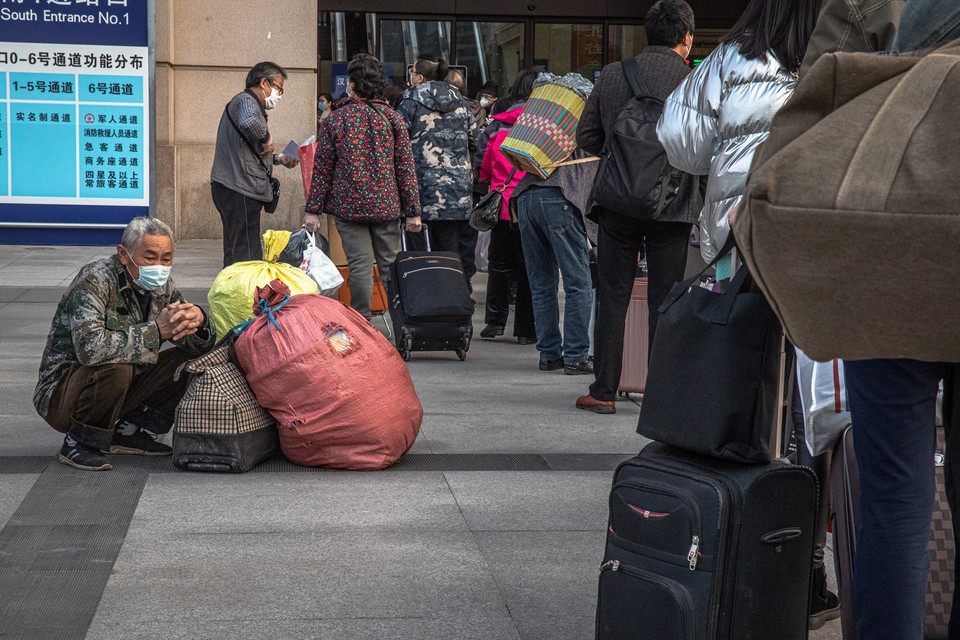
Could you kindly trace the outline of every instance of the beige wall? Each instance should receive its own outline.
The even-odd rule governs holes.
[[[174,228],[177,239],[221,238],[221,222],[210,196],[209,175],[212,164],[218,123],[224,107],[232,96],[243,90],[247,70],[261,60],[277,62],[289,72],[280,106],[270,112],[269,127],[279,151],[292,139],[302,142],[315,132],[315,105],[317,73],[317,0],[247,0],[241,4],[231,0],[156,0],[156,92],[157,198],[156,215]],[[262,228],[297,229],[301,223],[304,200],[300,168],[290,170],[277,166],[274,173],[281,183],[280,206],[275,214],[262,214]]]

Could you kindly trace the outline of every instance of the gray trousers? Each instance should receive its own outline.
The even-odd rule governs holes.
[[[367,319],[371,318],[371,300],[373,289],[373,266],[375,258],[381,278],[385,286],[389,278],[389,267],[393,263],[400,248],[400,221],[393,221],[381,224],[354,223],[335,218],[336,227],[341,239],[350,272],[350,306]]]

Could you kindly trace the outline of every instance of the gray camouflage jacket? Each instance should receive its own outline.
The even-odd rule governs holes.
[[[406,120],[411,139],[419,189],[422,215],[425,221],[465,220],[470,217],[472,206],[472,180],[469,144],[471,132],[475,125],[473,113],[458,91],[446,82],[429,81],[408,89],[401,95],[397,110]]]
[[[164,287],[151,293],[146,319],[142,315],[140,305],[124,268],[117,255],[84,266],[61,299],[52,323],[40,366],[39,379],[34,395],[34,405],[41,416],[46,417],[54,389],[69,371],[71,365],[96,366],[121,363],[133,364],[138,374],[156,362],[162,342],[155,320],[167,304],[174,301],[186,302],[171,279]],[[207,316],[198,332],[173,343],[178,347],[194,356],[203,354],[216,343],[216,334]]]

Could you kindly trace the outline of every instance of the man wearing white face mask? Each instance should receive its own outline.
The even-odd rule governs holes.
[[[211,187],[213,200],[221,218],[223,229],[224,268],[236,262],[262,259],[260,228],[261,209],[273,200],[272,174],[274,165],[281,164],[288,168],[296,167],[299,159],[275,153],[274,142],[267,125],[267,111],[276,107],[282,99],[287,74],[283,68],[273,62],[260,62],[249,71],[246,80],[246,89],[232,98],[225,108],[219,123],[214,161],[211,173]]]
[[[37,411],[54,429],[67,434],[57,460],[82,470],[109,470],[111,466],[104,454],[170,455],[171,448],[154,440],[153,434],[166,433],[172,424],[174,409],[185,391],[187,375],[174,382],[173,374],[183,362],[206,352],[215,344],[216,334],[201,308],[186,302],[169,277],[174,251],[172,232],[166,224],[154,218],[137,217],[127,225],[116,255],[84,266],[58,304],[42,359],[34,400]],[[170,341],[178,348],[159,351],[165,341]]]

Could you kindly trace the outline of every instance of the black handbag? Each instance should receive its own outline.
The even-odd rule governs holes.
[[[229,121],[241,138],[252,151],[265,171],[267,170],[266,165],[255,147],[243,133],[229,113],[229,102],[224,111]],[[268,213],[274,213],[278,205],[280,193],[280,183],[278,179],[271,176],[270,179],[272,194],[272,200],[268,202],[264,203],[264,211]]]
[[[498,223],[502,207],[503,193],[507,185],[509,185],[517,170],[513,168],[503,185],[498,189],[494,189],[490,191],[479,200],[472,210],[469,222],[470,226],[479,231],[489,231]]]
[[[725,293],[717,293],[699,286],[700,274],[675,285],[661,307],[649,361],[648,378],[639,416],[638,433],[654,440],[710,456],[743,462],[761,463],[779,457],[781,450],[786,360],[784,333],[778,319],[762,293],[752,289],[752,278],[744,265],[739,269]]]

